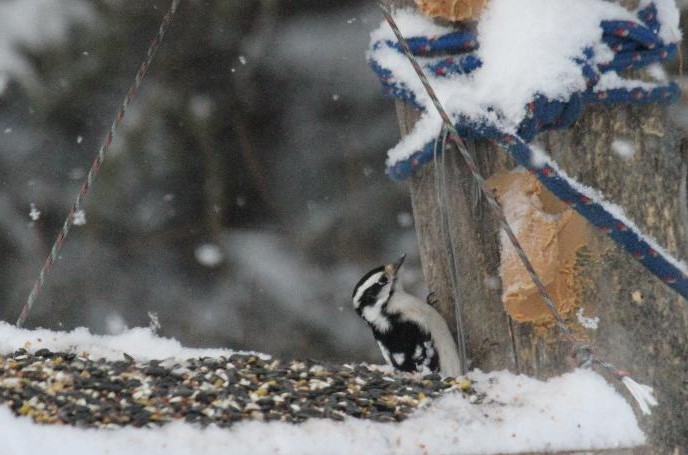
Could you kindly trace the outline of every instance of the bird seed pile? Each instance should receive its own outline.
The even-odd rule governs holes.
[[[0,356],[0,402],[10,407],[17,415],[30,416],[36,422],[50,424],[65,424],[87,427],[147,426],[182,419],[188,422],[226,427],[243,420],[281,421],[298,423],[310,418],[325,418],[341,420],[348,416],[382,422],[401,422],[430,399],[449,393],[462,393],[473,402],[483,401],[466,379],[442,378],[438,375],[414,376],[406,374],[394,375],[363,365],[339,365],[302,361],[284,362],[272,359],[265,360],[255,355],[233,355],[229,357],[139,362],[126,355],[122,361],[95,360],[86,355],[38,350],[34,354],[22,349],[7,356]]]

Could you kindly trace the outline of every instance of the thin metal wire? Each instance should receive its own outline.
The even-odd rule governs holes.
[[[85,200],[103,162],[116,132],[125,114],[126,109],[134,99],[170,24],[177,10],[181,0],[173,0],[169,10],[164,17],[159,28],[148,49],[145,57],[135,76],[134,80],[118,110],[93,163],[71,209],[70,210],[45,262],[42,267],[25,304],[16,323],[17,327],[22,327],[35,303],[46,278],[58,256],[61,248],[73,224],[76,214],[81,211]]]
[[[462,309],[462,301],[460,289],[458,282],[458,268],[456,254],[456,244],[449,221],[448,211],[450,206],[448,199],[448,192],[446,184],[446,168],[445,164],[446,154],[443,149],[441,155],[441,160],[438,160],[438,147],[444,148],[446,143],[447,131],[445,127],[442,133],[435,144],[433,159],[435,170],[435,188],[438,207],[441,220],[441,230],[445,241],[449,243],[448,261],[451,277],[455,314],[460,371],[462,375],[466,374],[468,367],[468,359],[466,347],[466,336],[463,322]]]

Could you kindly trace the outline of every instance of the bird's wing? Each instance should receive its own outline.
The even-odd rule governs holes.
[[[395,307],[388,307],[388,311],[392,311],[397,312],[407,319],[416,323],[426,332],[430,334],[440,359],[440,369],[441,373],[447,376],[456,376],[460,374],[460,362],[456,343],[444,318],[431,306],[411,295],[406,293],[396,296]]]

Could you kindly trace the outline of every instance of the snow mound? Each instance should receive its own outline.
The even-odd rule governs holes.
[[[96,446],[100,453],[133,455],[222,453],[228,449],[234,454],[340,454],[360,453],[383,454],[477,454],[606,449],[642,445],[645,440],[629,404],[600,376],[588,370],[577,370],[545,382],[504,371],[489,373],[474,371],[468,375],[482,400],[469,399],[458,393],[450,394],[434,401],[401,423],[379,423],[361,419],[348,418],[341,422],[315,418],[298,425],[276,422],[265,423],[256,421],[239,423],[228,429],[209,427],[204,429],[185,423],[177,422],[154,428],[89,429],[34,424],[29,418],[14,416],[7,407],[0,407],[0,432],[3,436],[2,453],[8,455],[39,454],[91,454]],[[45,348],[58,351],[89,352],[91,356],[120,360],[125,352],[141,359],[232,355],[233,351],[221,349],[190,349],[182,347],[176,340],[157,337],[150,329],[135,328],[115,336],[97,336],[82,328],[66,333],[42,329],[32,330],[18,329],[6,323],[0,323],[0,356],[23,347],[30,351]]]
[[[244,351],[236,351],[228,349],[204,349],[184,348],[177,340],[158,336],[149,328],[136,328],[128,329],[117,335],[95,335],[85,328],[78,328],[68,332],[58,332],[40,328],[32,330],[19,329],[12,325],[0,321],[0,356],[23,348],[31,352],[44,348],[52,351],[80,353],[88,353],[91,358],[103,358],[107,360],[123,360],[125,353],[140,361],[174,358],[182,359],[200,357],[228,357],[235,353],[248,354],[257,354]],[[271,357],[258,354],[265,358]]]

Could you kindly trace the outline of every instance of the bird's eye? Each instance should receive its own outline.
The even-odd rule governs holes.
[[[379,284],[382,285],[386,285],[388,282],[388,277],[385,275],[383,275],[378,281]]]

